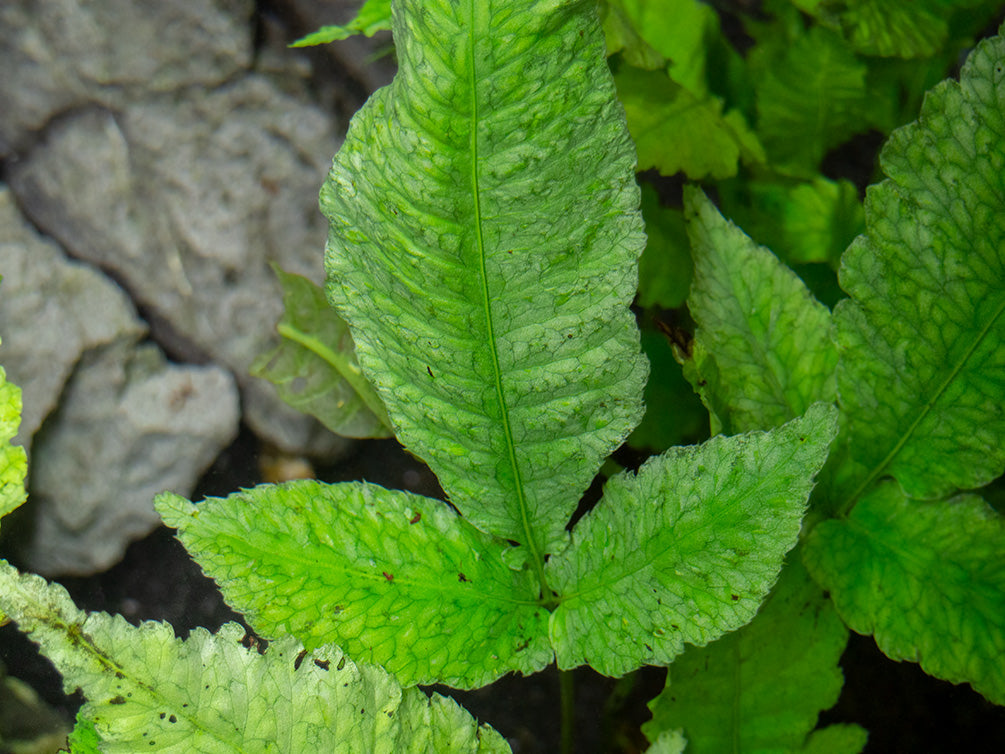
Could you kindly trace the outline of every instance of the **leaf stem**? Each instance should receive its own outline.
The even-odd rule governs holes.
[[[572,754],[574,741],[574,717],[575,707],[574,678],[571,670],[559,670],[560,694],[560,709],[561,727],[560,750],[561,754]]]

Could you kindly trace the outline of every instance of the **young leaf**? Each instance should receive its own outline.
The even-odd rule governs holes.
[[[758,246],[737,227],[724,219],[700,190],[688,189],[685,194],[685,208],[695,267],[688,304],[697,325],[691,359],[685,362],[685,373],[726,433],[773,427],[805,412],[814,401],[834,401],[837,354],[829,338],[829,311],[814,300],[800,279],[768,250]]]
[[[859,754],[864,748],[868,739],[868,732],[860,726],[855,724],[834,724],[823,728],[813,731],[802,748],[798,750],[798,754]]]
[[[663,731],[682,727],[690,752],[753,751],[798,751],[816,724],[818,713],[836,703],[844,680],[838,664],[849,633],[821,589],[811,581],[796,554],[790,557],[777,584],[751,623],[704,648],[689,648],[671,665],[665,690],[649,704],[654,717],[642,727],[650,741]]]
[[[382,402],[364,378],[358,364],[348,328],[329,305],[322,290],[307,278],[275,268],[284,292],[284,315],[276,326],[282,342],[272,351],[261,355],[251,367],[251,374],[274,383],[282,399],[295,408],[317,418],[336,434],[349,437],[387,437],[391,435],[389,420]]]
[[[675,448],[643,465],[637,474],[626,473],[609,479],[601,502],[576,525],[571,548],[548,561],[549,582],[562,598],[551,618],[550,635],[561,669],[587,663],[603,674],[620,675],[643,664],[667,664],[683,650],[684,642],[700,646],[749,622],[777,576],[784,556],[794,545],[814,476],[824,461],[837,424],[833,407],[817,403],[802,417],[770,432],[756,432],[729,438],[717,437],[697,447]]]
[[[966,681],[995,704],[1005,704],[1005,569],[1001,566],[1005,545],[1005,520],[976,495],[962,495],[947,501],[921,502],[908,499],[896,483],[885,482],[861,499],[846,519],[821,522],[808,534],[803,557],[814,579],[830,593],[842,618],[855,632],[873,634],[880,649],[892,659],[918,662],[928,674],[957,683]]]
[[[334,646],[323,646],[308,654],[289,636],[273,642],[263,654],[242,645],[243,627],[229,622],[215,635],[197,627],[185,641],[176,639],[169,624],[149,622],[134,627],[119,616],[78,611],[63,588],[32,575],[22,575],[0,560],[0,605],[37,644],[62,674],[67,692],[83,688],[87,701],[80,717],[91,722],[106,754],[134,754],[141,751],[220,754],[347,752],[393,752],[406,751],[507,752],[510,748],[494,730],[480,726],[449,699],[427,698],[416,689],[402,690],[393,677],[376,667],[354,665]],[[94,739],[78,724],[77,740]]]
[[[20,422],[21,410],[21,391],[17,386],[7,381],[5,370],[0,366],[0,517],[6,515],[21,505],[26,499],[25,481],[27,470],[26,454],[23,447],[12,445],[11,441],[17,433]]]
[[[356,16],[345,25],[332,25],[326,26],[292,43],[290,47],[301,47],[321,45],[348,38],[360,34],[371,37],[378,32],[391,29],[391,0],[366,0]]]
[[[208,575],[216,580],[228,603],[243,614],[258,634],[270,638],[290,632],[308,648],[335,642],[355,659],[383,665],[405,685],[441,682],[459,688],[481,687],[512,669],[528,674],[542,669],[554,659],[547,641],[547,611],[538,601],[540,585],[530,570],[515,571],[502,561],[509,544],[478,531],[440,501],[364,483],[327,484],[304,480],[278,485],[266,485],[196,505],[166,492],[154,501],[159,512]]]
[[[326,257],[329,298],[350,325],[361,364],[382,397],[403,444],[428,462],[456,507],[478,528],[527,546],[539,575],[544,554],[566,545],[565,524],[604,457],[617,447],[642,416],[641,395],[647,369],[629,304],[637,287],[636,262],[644,244],[632,148],[607,68],[594,0],[465,1],[403,0],[395,5],[394,31],[400,66],[393,83],[375,94],[355,117],[322,191],[321,205],[331,224]]]
[[[843,436],[852,464],[865,472],[841,484],[839,509],[846,510],[879,476],[894,475],[909,495],[924,498],[943,497],[956,489],[977,488],[1001,474],[1005,461],[1005,258],[1005,153],[1000,136],[1005,126],[1005,39],[999,36],[982,42],[966,61],[959,83],[947,80],[928,93],[919,121],[893,133],[880,158],[889,179],[869,190],[866,201],[867,230],[844,255],[839,279],[851,298],[838,303],[833,315],[840,360],[837,375],[843,422]]]

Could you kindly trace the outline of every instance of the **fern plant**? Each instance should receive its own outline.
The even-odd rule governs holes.
[[[323,357],[361,396],[350,404],[357,420],[366,407],[437,474],[450,503],[364,483],[267,485],[195,504],[167,492],[155,502],[164,519],[268,647],[259,647],[233,624],[180,641],[164,626],[78,611],[60,587],[0,565],[0,610],[27,632],[85,697],[71,751],[505,751],[506,741],[445,698],[424,696],[418,683],[475,689],[507,673],[587,666],[616,677],[648,663],[671,668],[646,730],[655,751],[860,751],[865,733],[856,726],[813,727],[841,688],[837,661],[850,628],[874,634],[885,652],[1004,702],[1005,587],[998,557],[1005,539],[1001,517],[968,492],[1002,473],[1005,276],[1002,259],[1005,40],[984,42],[955,82],[931,94],[919,123],[897,133],[883,155],[889,179],[869,193],[866,233],[844,255],[841,278],[850,298],[830,313],[793,272],[725,219],[697,188],[685,195],[695,270],[688,304],[699,329],[679,358],[722,435],[699,446],[673,448],[609,479],[596,506],[571,527],[572,513],[600,466],[640,420],[647,367],[630,305],[644,242],[633,146],[605,58],[605,41],[592,0],[526,0],[502,3],[402,0],[392,5],[400,72],[355,118],[321,194],[331,228],[326,254],[327,296],[351,331],[355,353]],[[23,500],[24,458],[8,445],[16,429],[17,391],[0,384],[2,512]]]

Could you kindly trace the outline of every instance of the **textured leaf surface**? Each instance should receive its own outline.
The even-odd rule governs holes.
[[[818,713],[836,703],[844,680],[838,664],[849,634],[833,607],[802,566],[798,554],[792,554],[773,591],[751,623],[704,648],[689,648],[670,667],[666,689],[649,704],[654,717],[643,726],[643,732],[652,740],[662,731],[681,728],[688,741],[688,754],[716,753],[727,751],[760,752],[793,752],[801,749],[817,721]]]
[[[963,495],[947,501],[923,502],[909,500],[894,482],[884,483],[859,501],[847,519],[823,521],[809,533],[803,556],[812,575],[829,592],[841,616],[855,632],[874,635],[879,648],[892,659],[919,662],[927,673],[956,683],[967,682],[993,702],[1005,704],[1005,569],[1002,564],[1005,551],[1005,520],[977,496]]]
[[[551,618],[550,633],[561,669],[586,664],[607,675],[620,675],[643,664],[667,664],[682,651],[684,642],[700,646],[750,621],[777,576],[785,554],[795,544],[813,477],[826,457],[836,426],[834,407],[817,404],[802,417],[770,432],[715,438],[698,447],[674,448],[644,464],[637,474],[626,473],[608,480],[601,502],[576,525],[571,548],[548,562],[549,581],[562,599]]]
[[[322,207],[331,224],[326,260],[329,297],[352,328],[360,362],[384,400],[400,441],[430,464],[453,503],[476,527],[528,546],[535,562],[566,544],[564,526],[600,464],[642,417],[641,394],[647,370],[629,305],[637,285],[636,261],[644,245],[632,148],[604,58],[604,44],[593,1],[404,0],[394,6],[399,70],[393,84],[375,94],[355,117],[322,191]]]
[[[26,499],[25,481],[27,470],[26,452],[22,447],[13,445],[11,441],[17,433],[21,415],[21,391],[17,386],[7,381],[5,371],[0,366],[0,517],[4,516],[21,505]]]
[[[688,305],[697,325],[692,359],[685,363],[685,372],[727,433],[770,428],[801,414],[815,401],[834,401],[837,354],[829,337],[830,312],[811,297],[803,282],[768,250],[758,246],[735,225],[727,221],[699,190],[689,188],[684,197],[695,268]]]
[[[0,607],[16,619],[20,629],[28,633],[62,673],[67,692],[80,687],[87,699],[81,717],[92,722],[106,754],[133,754],[144,751],[222,754],[349,752],[507,752],[510,748],[493,729],[481,727],[450,700],[439,697],[429,699],[416,689],[402,690],[393,677],[378,668],[353,664],[335,646],[323,646],[308,654],[290,636],[274,641],[263,654],[242,645],[245,630],[236,623],[225,624],[215,636],[197,627],[185,641],[176,639],[170,624],[149,622],[134,627],[119,616],[78,611],[62,587],[47,584],[38,576],[24,575],[0,561]],[[78,735],[86,742],[89,736],[78,726]]]
[[[854,462],[869,471],[843,491],[844,509],[879,476],[894,475],[910,496],[932,498],[983,485],[1002,473],[1005,458],[1005,236],[1005,40],[997,36],[980,44],[965,64],[959,84],[948,80],[928,93],[919,121],[893,133],[880,158],[889,179],[869,190],[866,202],[867,232],[852,245],[842,260],[841,284],[852,298],[837,305],[834,320],[839,351],[838,390],[843,410],[844,438]]]
[[[348,38],[360,34],[371,37],[378,32],[391,29],[391,0],[366,0],[356,16],[345,25],[328,25],[292,43],[291,47],[302,47],[320,45]]]
[[[264,486],[194,505],[170,493],[158,497],[156,507],[209,577],[215,578],[229,604],[244,615],[258,634],[270,638],[290,632],[309,648],[335,642],[355,659],[379,664],[394,673],[403,684],[443,682],[456,687],[481,687],[512,669],[528,673],[542,669],[554,658],[547,641],[547,612],[538,602],[539,585],[531,571],[514,571],[502,561],[509,544],[476,530],[440,501],[363,483],[325,485],[311,480]]]
[[[251,373],[275,384],[282,399],[295,408],[318,419],[336,434],[358,438],[387,437],[391,435],[390,424],[383,403],[363,376],[356,359],[354,346],[347,326],[329,305],[321,288],[302,276],[285,272],[277,268],[276,272],[284,291],[284,315],[276,326],[282,342],[272,351],[263,355],[252,365]]]

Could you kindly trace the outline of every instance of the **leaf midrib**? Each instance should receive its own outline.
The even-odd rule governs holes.
[[[513,474],[515,495],[526,546],[544,595],[548,594],[547,582],[545,578],[543,556],[530,520],[527,498],[518,461],[509,413],[504,391],[492,310],[491,292],[489,286],[480,192],[478,127],[480,119],[479,103],[477,94],[478,76],[475,54],[477,33],[475,19],[480,0],[468,0],[469,23],[468,36],[468,81],[470,98],[469,139],[470,181],[472,196],[473,220],[481,286],[482,306],[486,327],[487,346],[491,356],[494,386],[500,412],[500,422],[504,435],[508,463]]]

